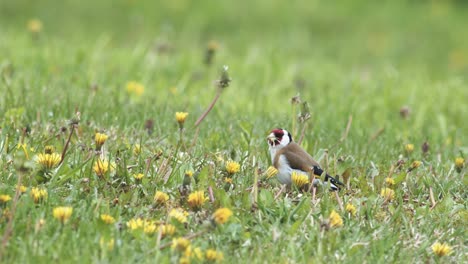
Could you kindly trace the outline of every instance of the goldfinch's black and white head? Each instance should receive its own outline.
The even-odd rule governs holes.
[[[268,135],[267,140],[270,147],[277,148],[281,148],[287,146],[288,144],[292,142],[292,137],[290,133],[287,130],[279,128],[277,128],[272,130],[270,134]]]

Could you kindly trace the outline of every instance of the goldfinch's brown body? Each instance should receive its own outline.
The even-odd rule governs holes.
[[[282,184],[291,185],[291,175],[294,171],[300,173],[308,175],[312,172],[319,177],[323,174],[323,170],[320,167],[319,163],[314,160],[306,151],[293,141],[289,132],[283,129],[274,129],[267,138],[273,166],[278,170],[277,178]],[[325,176],[325,181],[330,181],[330,186],[332,190],[337,190],[340,188],[336,185],[343,184],[327,174]],[[315,178],[314,185],[318,185],[322,182]]]

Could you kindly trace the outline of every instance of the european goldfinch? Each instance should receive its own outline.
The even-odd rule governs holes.
[[[282,184],[291,185],[292,181],[291,176],[293,172],[308,175],[311,171],[316,175],[320,176],[324,173],[320,166],[306,151],[293,141],[291,134],[285,129],[278,128],[271,131],[267,138],[270,153],[273,166],[278,170],[277,177]],[[329,181],[331,190],[339,190],[338,185],[342,185],[344,184],[329,175],[325,173],[325,182]],[[321,183],[320,179],[314,179],[314,186],[322,184]]]

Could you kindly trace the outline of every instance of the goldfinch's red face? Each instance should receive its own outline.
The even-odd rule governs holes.
[[[290,134],[286,130],[278,128],[271,131],[272,132],[268,135],[267,139],[269,146],[274,147],[280,145],[285,146],[291,142],[292,140]]]

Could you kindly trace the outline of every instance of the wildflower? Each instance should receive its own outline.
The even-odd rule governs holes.
[[[233,183],[233,179],[228,177],[226,177],[225,179],[224,177],[224,182],[228,184],[232,184]]]
[[[47,171],[52,169],[54,168],[60,163],[61,157],[58,153],[46,154],[41,153],[39,154],[38,155],[36,161],[42,168],[42,169]]]
[[[275,167],[272,166],[268,167],[268,168],[266,172],[266,176],[268,180],[269,179],[277,175],[278,174],[278,170]]]
[[[181,257],[179,260],[179,264],[190,264],[191,262],[189,257],[185,256]]]
[[[176,219],[178,222],[182,223],[186,223],[187,221],[187,216],[185,212],[181,209],[179,208],[177,209],[172,209],[169,213],[169,217],[172,218]]]
[[[142,84],[134,81],[129,81],[131,82],[127,82],[126,87],[128,93],[133,95],[140,96],[143,94],[145,88],[144,87]]]
[[[346,205],[345,210],[353,216],[355,216],[357,211],[356,207],[353,204],[349,203],[347,204]]]
[[[12,199],[10,195],[1,194],[0,197],[0,204],[2,204],[6,203]]]
[[[107,224],[113,224],[115,222],[115,218],[108,214],[101,214],[101,216],[100,217],[103,222]]]
[[[203,191],[197,191],[190,194],[187,201],[190,207],[193,209],[197,210],[201,208],[202,206],[208,199],[205,195]]]
[[[228,174],[234,174],[240,171],[240,164],[237,162],[231,160],[227,162],[225,167]]]
[[[411,168],[410,169],[412,170],[417,168],[421,166],[420,165],[423,163],[421,161],[415,160],[417,161],[413,161],[411,165]]]
[[[175,116],[176,120],[179,124],[179,127],[182,128],[183,128],[183,126],[188,115],[188,113],[186,112],[176,112]]]
[[[159,226],[159,229],[161,233],[161,235],[162,237],[171,236],[175,233],[176,229],[177,228],[173,225],[169,224],[166,224]]]
[[[204,258],[202,250],[198,247],[197,247],[193,249],[193,254],[197,260],[198,259],[200,261],[202,261]]]
[[[139,173],[138,174],[134,174],[133,176],[137,182],[139,182],[143,179],[144,175],[145,174]]]
[[[52,154],[55,150],[56,149],[52,146],[50,145],[46,145],[48,146],[45,146],[44,151],[45,154]]]
[[[48,195],[48,193],[46,189],[42,189],[35,187],[33,187],[30,192],[30,194],[33,199],[34,203],[39,203],[47,199]]]
[[[190,245],[190,241],[188,239],[181,237],[177,238],[174,238],[172,242],[172,246],[171,247],[173,250],[176,249],[180,251],[185,251]]]
[[[206,252],[206,260],[209,261],[222,261],[224,257],[222,252],[219,252],[213,249],[208,249]]]
[[[405,150],[408,154],[413,152],[414,148],[414,144],[406,144],[405,146]]]
[[[53,214],[54,218],[58,219],[62,224],[66,223],[71,216],[73,211],[73,208],[71,207],[56,207],[55,209],[54,207]]]
[[[27,187],[23,185],[17,185],[17,190],[21,193],[25,193],[27,191]]]
[[[194,176],[193,175],[193,171],[191,170],[186,170],[185,172],[185,176],[190,177]]]
[[[233,214],[233,213],[230,209],[226,208],[219,208],[214,212],[212,216],[214,221],[218,224],[222,224],[226,223]]]
[[[133,219],[132,219],[126,223],[127,227],[132,231],[138,229],[143,228],[145,223],[142,218],[135,218]]]
[[[292,182],[299,188],[300,188],[309,183],[309,177],[306,175],[302,173],[299,173],[295,171],[293,171],[291,175]]]
[[[395,184],[395,180],[392,178],[389,177],[385,178],[385,183],[390,186],[396,185]]]
[[[32,19],[28,21],[27,26],[28,30],[32,33],[36,34],[41,32],[43,27],[42,22],[38,19]]]
[[[133,153],[136,157],[137,156],[141,153],[141,145],[137,144],[135,146],[134,144]]]
[[[148,235],[153,235],[158,229],[157,225],[152,221],[146,221],[143,228],[144,233]]]
[[[100,240],[100,247],[105,250],[112,251],[114,247],[115,242],[113,238],[108,239],[108,240],[103,237],[101,237]]]
[[[455,165],[458,170],[460,170],[464,167],[465,163],[464,165],[465,162],[464,158],[460,157],[459,157],[455,159]]]
[[[96,174],[101,177],[105,175],[109,170],[110,169],[110,165],[108,161],[106,160],[97,159],[94,164],[93,169]]]
[[[332,227],[339,227],[343,226],[343,220],[339,214],[334,210],[333,210],[330,215],[329,218],[331,228]]]
[[[205,53],[205,56],[204,61],[206,65],[211,65],[215,54],[218,48],[219,48],[219,44],[215,41],[210,41],[207,46]]]
[[[390,201],[394,199],[395,197],[395,191],[389,188],[383,188],[381,191],[380,195],[387,201]]]
[[[159,191],[158,190],[155,194],[154,198],[154,202],[158,205],[162,205],[166,203],[169,199],[169,197],[166,193]]]
[[[101,150],[101,149],[103,145],[106,141],[108,138],[109,137],[105,134],[101,133],[96,133],[95,136],[95,140],[96,150]]]
[[[433,245],[432,244],[432,249],[433,253],[440,257],[445,256],[451,253],[452,250],[450,246],[445,243],[442,244],[438,242]]]

